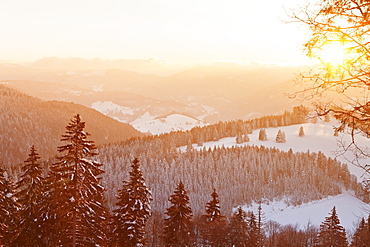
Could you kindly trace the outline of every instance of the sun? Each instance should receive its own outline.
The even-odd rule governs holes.
[[[327,63],[333,66],[337,66],[345,63],[346,58],[347,54],[345,45],[341,42],[337,41],[338,42],[333,42],[324,44],[321,48],[319,53],[320,60],[325,63]]]

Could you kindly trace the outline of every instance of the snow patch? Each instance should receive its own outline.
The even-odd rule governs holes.
[[[92,104],[91,108],[92,108],[116,120],[122,122],[126,123],[127,121],[127,116],[131,116],[134,115],[134,110],[129,107],[125,107],[114,103],[110,101],[97,101]]]
[[[172,131],[184,131],[189,130],[197,126],[203,126],[207,124],[199,120],[186,116],[179,114],[173,114],[166,117],[158,118],[155,116],[149,115],[151,114],[147,112],[141,116],[129,124],[131,124],[136,129],[142,132],[154,134],[168,133]]]
[[[67,92],[74,95],[79,96],[81,95],[82,91],[67,90],[64,90]]]
[[[93,85],[92,88],[93,91],[96,92],[103,92],[103,85]]]

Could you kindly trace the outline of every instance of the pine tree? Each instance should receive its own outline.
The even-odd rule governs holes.
[[[235,140],[236,144],[240,144],[243,143],[243,137],[241,133],[238,133],[236,136]]]
[[[165,214],[169,217],[165,219],[164,234],[163,238],[165,246],[172,247],[184,247],[193,246],[194,241],[193,232],[192,214],[192,210],[189,205],[189,198],[181,180],[175,190],[173,195],[171,195],[169,200],[172,205],[167,210]]]
[[[18,214],[17,216],[19,206],[14,197],[14,185],[8,177],[6,171],[0,167],[0,246],[9,246],[14,239],[16,235],[16,225],[18,221]]]
[[[13,246],[44,246],[43,239],[43,215],[42,217],[43,206],[45,202],[45,189],[43,173],[43,169],[38,162],[40,158],[33,145],[30,150],[29,156],[22,168],[23,173],[20,180],[16,185],[18,202],[20,206],[19,214],[18,235],[11,245]]]
[[[276,136],[276,142],[279,143],[284,143],[286,142],[285,133],[284,131],[279,130]]]
[[[105,229],[108,212],[104,205],[104,188],[100,185],[101,175],[105,172],[99,168],[103,165],[88,158],[97,155],[96,148],[93,141],[87,141],[89,134],[84,132],[85,122],[82,122],[80,116],[76,115],[66,128],[66,134],[63,135],[61,140],[67,144],[57,147],[60,154],[58,158],[58,162],[52,165],[51,170],[47,179],[49,192],[47,215],[49,225],[51,229],[51,234],[48,245],[65,246],[106,246],[106,233]]]
[[[243,134],[243,142],[249,142],[250,140],[249,136],[247,135],[249,134],[245,134],[244,136]]]
[[[212,200],[206,204],[206,214],[202,216],[201,223],[201,233],[204,246],[218,246],[220,247],[225,246],[226,229],[227,225],[226,217],[221,214],[218,195],[215,189],[211,195]]]
[[[368,247],[370,242],[370,224],[369,226],[370,220],[370,214],[367,223],[363,217],[361,221],[355,232],[350,246],[353,247]]]
[[[248,233],[248,229],[249,227],[247,221],[247,215],[245,211],[240,207],[238,207],[237,211],[234,213],[230,221],[228,229],[228,242],[230,246],[241,247],[247,246],[248,237],[249,237]]]
[[[300,137],[304,137],[305,135],[303,127],[301,126],[299,129],[298,137],[299,136]]]
[[[261,204],[260,204],[258,208],[257,223],[258,239],[258,246],[262,246],[264,237],[265,237],[263,231],[262,232],[263,225],[262,216],[263,214]]]
[[[263,141],[267,141],[267,137],[266,130],[264,129],[260,129],[259,134],[258,140]]]
[[[132,162],[130,174],[130,182],[123,181],[123,185],[122,190],[119,191],[118,199],[119,201],[115,204],[119,207],[113,211],[114,213],[113,219],[114,223],[113,236],[113,242],[114,246],[130,247],[131,246],[142,246],[145,244],[144,237],[145,232],[144,228],[147,220],[151,215],[150,203],[152,199],[150,190],[146,186],[144,178],[140,169],[140,165],[139,160],[135,158]]]
[[[259,245],[260,236],[259,235],[260,232],[258,226],[257,220],[253,212],[250,212],[250,213],[247,219],[248,229],[248,233],[247,246],[252,247],[258,247]]]
[[[345,229],[340,225],[340,221],[337,214],[335,205],[331,211],[331,212],[330,216],[326,217],[324,222],[320,225],[320,229],[317,240],[316,241],[316,246],[323,247],[331,246],[332,247],[344,247],[348,246]]]

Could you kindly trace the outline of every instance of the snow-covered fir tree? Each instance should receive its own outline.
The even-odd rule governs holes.
[[[15,199],[14,194],[14,185],[8,176],[5,170],[0,167],[0,246],[9,246],[13,240],[16,235],[16,225],[18,221],[18,217],[17,215],[19,206]]]
[[[363,217],[361,220],[353,236],[352,241],[350,246],[353,247],[368,247],[370,244],[370,214],[367,220],[367,222]]]
[[[247,215],[245,211],[240,207],[238,207],[236,211],[233,215],[230,221],[228,228],[227,238],[229,246],[242,247],[247,246],[248,237],[249,237],[248,233],[248,229],[249,227],[247,221]]]
[[[17,228],[17,236],[11,246],[44,246],[43,239],[44,234],[43,229],[44,224],[43,215],[45,200],[45,186],[42,167],[39,163],[40,158],[33,145],[30,150],[29,156],[22,168],[23,173],[20,177],[20,179],[16,185],[17,194],[16,195],[20,207],[19,214],[19,220]]]
[[[267,141],[267,137],[266,130],[264,129],[260,129],[259,133],[258,140],[263,141]]]
[[[236,137],[235,136],[235,140],[236,144],[240,144],[243,143],[243,137],[241,133],[238,133]]]
[[[218,194],[215,189],[211,195],[212,199],[206,205],[206,214],[201,216],[201,234],[204,246],[215,246],[220,247],[225,246],[226,242],[226,235],[227,221],[226,217],[221,214],[220,207],[220,203]]]
[[[144,246],[145,242],[144,238],[145,232],[145,224],[147,220],[151,215],[150,203],[152,199],[152,195],[145,183],[145,180],[141,171],[139,160],[136,158],[132,161],[129,181],[123,181],[123,186],[118,195],[118,201],[116,204],[117,208],[113,212],[113,235],[112,244],[113,246],[132,247]]]
[[[244,136],[243,134],[243,142],[249,142],[250,140],[249,136],[247,135],[249,134],[245,134]]]
[[[189,204],[189,198],[182,182],[180,181],[174,192],[174,194],[170,196],[169,200],[172,204],[167,210],[165,214],[169,217],[165,219],[164,228],[164,232],[163,239],[165,246],[172,247],[186,247],[194,245],[193,226],[192,217],[192,210]]]
[[[104,205],[104,189],[100,183],[100,177],[104,172],[101,168],[102,164],[89,159],[96,155],[94,142],[86,140],[89,134],[84,132],[85,122],[82,122],[80,116],[76,115],[66,128],[66,134],[62,135],[61,141],[67,144],[57,147],[60,154],[58,158],[59,161],[52,165],[50,172],[47,178],[49,193],[47,215],[49,228],[51,232],[46,245],[51,246],[107,246],[106,223],[108,216],[108,211]]]
[[[340,225],[340,221],[337,214],[335,205],[331,211],[330,216],[326,217],[324,221],[320,226],[320,228],[318,236],[316,240],[316,246],[321,247],[347,247],[348,245],[345,229]]]
[[[304,137],[305,135],[305,133],[303,128],[302,125],[299,129],[298,136],[300,137]]]
[[[276,136],[276,139],[275,139],[277,143],[285,143],[286,141],[285,132],[281,130],[278,130],[278,132]]]

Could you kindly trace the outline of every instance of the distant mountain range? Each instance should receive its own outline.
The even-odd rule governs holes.
[[[66,130],[65,128],[76,113],[81,115],[82,120],[86,122],[86,131],[91,134],[90,140],[92,140],[98,145],[122,141],[132,137],[143,136],[142,134],[129,125],[112,119],[93,109],[74,103],[70,103],[58,101],[43,101],[37,98],[32,97],[3,85],[0,85],[0,138],[1,142],[0,149],[0,164],[13,165],[23,161],[27,158],[27,156],[30,148],[33,144],[41,156],[45,159],[57,154],[57,146],[61,145],[60,139]]]
[[[127,70],[123,68],[135,69],[141,66],[129,66],[127,61],[121,63],[119,68],[107,69],[110,64],[95,66],[85,60],[78,66],[77,60],[71,60],[71,66],[65,65],[65,60],[49,59],[51,65],[47,67],[47,62],[43,60],[28,66],[22,65],[0,64],[0,82],[29,95],[45,100],[56,100],[81,104],[90,107],[98,106],[102,104],[112,103],[121,107],[118,111],[112,109],[104,114],[126,123],[131,123],[147,113],[154,118],[175,112],[183,114],[208,123],[214,123],[221,120],[248,119],[265,115],[282,113],[285,109],[290,111],[293,107],[302,103],[296,99],[290,99],[284,94],[295,91],[293,80],[296,74],[301,68],[257,65],[241,66],[234,64],[217,64],[192,68],[170,75],[145,74]],[[122,113],[122,108],[126,109],[130,114]],[[145,68],[149,68],[150,63],[143,63]],[[152,67],[157,68],[159,63],[153,63]],[[59,60],[61,69],[57,69]],[[70,69],[74,65],[77,69]]]

